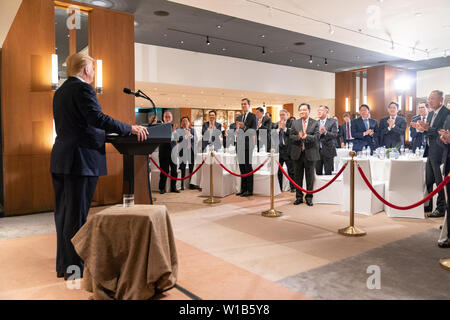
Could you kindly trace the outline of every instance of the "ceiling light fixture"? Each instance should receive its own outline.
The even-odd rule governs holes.
[[[223,27],[221,25],[217,25],[218,30],[219,29]]]
[[[328,65],[327,58],[324,59],[324,64],[327,65]]]
[[[313,59],[311,54],[310,56],[309,63],[312,64],[313,63]]]
[[[266,52],[265,51],[265,47],[262,47],[262,53],[264,56]]]

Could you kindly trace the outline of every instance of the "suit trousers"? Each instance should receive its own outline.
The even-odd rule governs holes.
[[[426,164],[426,183],[428,194],[433,190],[433,184],[439,185],[443,181],[441,170],[440,168],[441,164],[440,162],[432,161],[428,157]],[[437,208],[440,212],[444,212],[446,208],[445,191],[441,190],[438,194],[437,203],[436,202]],[[429,208],[432,209],[433,204],[431,199]]]
[[[306,159],[305,152],[302,152],[298,160],[293,160],[295,181],[299,186],[303,188],[303,181],[304,175],[306,178],[306,190],[313,190],[314,184],[314,179],[315,175],[314,173],[315,165],[314,161],[309,161]],[[296,199],[303,199],[303,192],[297,188],[296,193]],[[314,195],[310,194],[306,194],[305,199],[312,199]]]
[[[334,158],[328,158],[321,156],[319,160],[316,163],[316,174],[318,175],[322,175],[324,170],[325,174],[326,175],[331,175],[334,167]]]
[[[171,158],[165,158],[165,157],[159,159],[161,169],[165,172],[171,175],[173,177],[177,177],[177,168],[176,164],[172,162]],[[163,173],[160,173],[159,188],[159,190],[166,190],[166,186],[167,178]],[[171,191],[176,190],[176,180],[170,179],[170,186]],[[170,173],[169,173],[169,169],[170,169]]]
[[[253,169],[252,165],[250,162],[250,158],[252,153],[249,149],[245,149],[245,163],[241,164],[240,162],[239,164],[240,172],[241,174],[245,174],[251,172]],[[253,193],[253,175],[243,178],[241,178],[241,192],[246,192]]]
[[[286,163],[288,175],[292,178],[294,178],[294,171],[293,162],[288,155],[285,155],[280,152],[280,157],[279,162],[282,167],[284,163]],[[283,189],[283,175],[282,171],[278,168],[278,178],[281,192]],[[295,190],[295,189],[294,185],[290,182],[290,188],[291,190]]]
[[[189,169],[189,173],[190,175],[193,171],[194,165],[194,153],[192,149],[191,151],[191,155],[189,159],[189,164],[182,162],[179,167],[179,168],[181,172],[181,176],[183,179],[186,175],[186,167],[187,165]],[[184,181],[180,181],[182,182],[182,186],[184,185]]]
[[[98,176],[84,176],[52,173],[52,178],[55,195],[55,221],[57,237],[57,246],[56,269],[57,273],[72,273],[73,271],[66,269],[70,266],[78,266],[82,275],[84,264],[76,252],[71,241],[71,240],[86,221],[91,203],[98,180]]]

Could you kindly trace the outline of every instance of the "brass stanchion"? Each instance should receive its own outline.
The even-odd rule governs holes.
[[[271,156],[270,165],[270,209],[262,212],[262,216],[269,217],[279,217],[283,214],[279,211],[275,210],[274,205],[274,149],[271,149],[271,153],[270,158]]]
[[[450,259],[448,258],[441,258],[439,262],[442,268],[446,269],[446,270],[450,271]]]
[[[213,179],[213,170],[214,156],[214,152],[215,151],[211,150],[210,157],[211,157],[210,170],[210,196],[202,202],[209,204],[214,204],[222,202],[218,199],[214,198]]]
[[[354,157],[356,154],[353,150],[351,151],[350,152],[351,159],[350,166],[350,226],[338,230],[339,233],[345,236],[362,236],[367,235],[365,231],[361,230],[354,226],[354,196],[355,198],[354,191],[354,176],[355,164]]]

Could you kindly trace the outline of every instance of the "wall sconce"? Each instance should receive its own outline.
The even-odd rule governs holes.
[[[367,97],[366,94],[363,98],[363,104],[367,104]]]
[[[96,78],[97,76],[96,85],[96,89],[97,93],[102,94],[103,92],[103,87],[102,68],[102,60],[97,60],[96,63]]]
[[[402,109],[402,97],[400,94],[398,97],[398,110],[401,111]]]
[[[349,109],[349,98],[347,98],[349,97],[345,98],[345,111],[347,112],[351,111]]]
[[[59,81],[58,78],[58,57],[56,54],[52,54],[52,90],[54,91],[57,89]]]

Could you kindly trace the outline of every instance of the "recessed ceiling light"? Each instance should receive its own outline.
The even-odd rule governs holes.
[[[218,30],[219,29],[223,27],[221,25],[217,25]]]
[[[169,12],[161,10],[157,10],[159,11],[154,11],[153,14],[157,16],[166,17],[164,16],[169,16]]]
[[[222,48],[222,51],[226,51],[226,48]]]
[[[112,4],[108,1],[102,0],[95,0],[90,3],[95,6],[106,7],[110,7],[111,5]]]
[[[184,41],[180,41],[181,44],[184,44]]]
[[[263,34],[262,33],[261,38],[265,38],[265,35]]]
[[[332,49],[329,50],[330,53],[334,53],[334,50]]]
[[[134,21],[134,25],[136,28],[139,24],[137,21]]]

